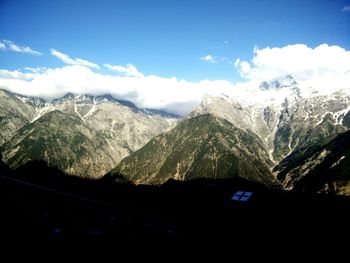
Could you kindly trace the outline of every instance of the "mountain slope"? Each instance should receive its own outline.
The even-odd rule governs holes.
[[[350,98],[349,91],[339,90],[329,95],[325,95],[314,92],[310,92],[309,87],[302,89],[296,81],[289,75],[283,79],[262,83],[256,93],[256,98],[243,99],[239,97],[230,97],[223,94],[215,97],[207,96],[200,105],[171,131],[158,137],[135,154],[125,159],[113,170],[110,174],[124,174],[132,181],[139,183],[160,183],[172,178],[183,180],[199,177],[217,178],[221,176],[225,177],[230,163],[235,164],[229,169],[231,171],[240,166],[224,146],[229,145],[228,149],[235,149],[235,153],[242,151],[259,157],[263,167],[273,170],[273,174],[282,184],[287,189],[292,189],[297,181],[306,174],[301,170],[311,157],[335,138],[349,129],[350,111]],[[212,117],[209,123],[215,123],[213,127],[225,127],[227,133],[220,131],[221,137],[214,133],[206,132],[205,123],[192,124],[196,118],[202,119],[204,115]],[[204,159],[210,155],[214,161],[215,156],[228,156],[225,161],[216,166],[212,164],[212,160],[200,162],[201,168],[196,166],[199,159]],[[254,143],[246,143],[242,138],[242,134],[248,134],[254,137]],[[207,134],[215,134],[207,140],[195,127],[201,127],[200,131]],[[259,179],[254,171],[252,180]],[[320,164],[315,158],[313,165]],[[184,129],[188,125],[193,128]],[[226,140],[234,136],[236,140],[232,139]],[[212,120],[220,120],[219,123]],[[231,145],[231,141],[237,144]],[[236,170],[234,174],[240,174]],[[241,177],[247,177],[247,173]],[[225,119],[227,124],[223,125]],[[207,167],[211,167],[212,172]],[[261,174],[271,174],[264,172]]]
[[[157,111],[140,109],[130,102],[120,101],[109,95],[95,97],[87,94],[77,95],[70,93],[61,98],[49,102],[39,101],[40,103],[34,99],[2,91],[5,95],[1,101],[7,101],[6,107],[7,111],[3,110],[3,119],[9,125],[0,127],[0,133],[3,139],[1,147],[2,159],[5,163],[13,168],[17,168],[32,160],[44,160],[70,174],[86,177],[99,178],[118,164],[119,161],[141,147],[152,138],[165,130],[177,120],[175,116]]]
[[[100,177],[105,173],[113,169],[109,175],[117,180],[129,180],[136,183],[161,184],[169,179],[186,180],[200,177],[213,178],[222,178],[238,176],[269,185],[276,177],[285,189],[292,189],[308,178],[312,170],[322,164],[327,155],[321,153],[336,138],[350,129],[350,90],[344,89],[331,93],[322,93],[311,87],[299,84],[291,76],[263,83],[242,93],[231,95],[207,96],[198,107],[175,126],[176,117],[157,110],[140,109],[130,102],[118,100],[109,95],[97,96],[86,94],[67,94],[63,97],[49,102],[22,96],[4,91],[0,92],[1,111],[0,120],[4,124],[0,127],[2,160],[14,169],[33,159],[42,159],[62,169],[67,173],[90,177]],[[51,144],[57,150],[50,149]]]
[[[35,107],[32,100],[25,100],[25,98],[0,89],[0,145],[8,141],[16,131],[22,127],[30,122],[36,115]]]
[[[269,170],[272,165],[260,139],[252,133],[239,129],[229,122],[223,119],[214,116],[210,114],[205,114],[181,121],[175,128],[154,138],[139,150],[122,160],[107,176],[110,177],[122,175],[133,182],[145,184],[160,184],[170,179],[182,180],[186,180],[198,178],[218,178],[241,177],[253,181],[257,181],[269,185],[274,184],[274,179]]]
[[[280,173],[280,179],[286,188],[300,190],[316,192],[324,192],[350,195],[350,131],[340,134],[325,145],[311,148],[302,157],[292,155],[288,157],[292,160],[286,160],[282,163],[285,167]]]
[[[321,96],[305,99],[301,99],[291,103],[287,103],[287,99],[283,106],[284,107],[279,116],[279,121],[276,127],[276,132],[274,136],[274,144],[273,155],[275,160],[281,161],[286,157],[293,152],[297,152],[310,147],[315,147],[319,145],[324,145],[327,143],[337,135],[349,129],[343,124],[346,115],[350,110],[350,98],[344,94],[335,95],[333,96]]]
[[[32,160],[45,160],[49,165],[57,167],[63,171],[72,174],[76,174],[85,177],[98,177],[105,168],[104,165],[113,165],[113,159],[98,149],[100,145],[107,144],[103,139],[91,130],[77,117],[61,112],[57,110],[49,113],[32,123],[21,128],[13,138],[7,143],[2,146],[3,160],[12,168],[20,167]]]
[[[261,138],[267,151],[269,152],[270,158],[276,165],[294,151],[309,147],[314,144],[325,144],[339,134],[346,131],[350,126],[349,122],[350,118],[350,91],[339,90],[330,95],[323,95],[316,92],[309,94],[312,87],[301,87],[291,76],[287,76],[281,79],[270,82],[263,82],[260,87],[253,90],[250,96],[242,98],[238,95],[234,97],[230,97],[223,95],[215,97],[208,96],[189,116],[192,117],[208,113],[223,118],[232,123],[236,126],[246,131],[251,131]]]

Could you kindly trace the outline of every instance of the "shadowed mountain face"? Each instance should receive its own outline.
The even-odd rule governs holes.
[[[187,180],[199,178],[220,178],[241,177],[253,181],[257,181],[269,185],[274,184],[274,179],[269,169],[274,165],[269,159],[266,151],[260,138],[251,132],[241,130],[228,121],[209,114],[203,115],[181,121],[175,128],[168,132],[158,136],[153,139],[142,148],[120,162],[118,166],[110,172],[109,177],[116,175],[123,174],[130,180],[137,183],[148,184],[160,184],[170,179],[181,180]]]
[[[43,160],[69,174],[85,177],[99,178],[116,166],[121,159],[138,149],[151,139],[166,129],[177,120],[175,116],[158,111],[155,113],[149,110],[138,109],[134,104],[116,100],[109,95],[94,97],[90,95],[80,95],[68,94],[60,99],[49,102],[33,98],[26,97],[0,90],[1,125],[0,130],[2,143],[1,148],[2,160],[12,168],[17,168],[32,160]]]
[[[327,144],[319,147],[310,148],[303,156],[297,153],[290,155],[278,168],[284,166],[283,170],[279,175],[281,180],[286,188],[314,192],[319,192],[334,193],[348,195],[350,194],[350,131],[338,135],[338,136]]]
[[[50,165],[57,167],[63,171],[70,174],[78,174],[84,177],[97,176],[110,165],[113,165],[113,158],[101,150],[107,143],[104,138],[85,125],[83,121],[77,117],[72,115],[66,114],[57,110],[48,113],[36,121],[21,128],[9,142],[3,145],[3,151],[4,161],[11,167],[20,167],[32,160],[44,160]]]
[[[286,189],[293,189],[295,181],[309,173],[313,168],[314,166],[319,164],[324,158],[327,154],[324,150],[333,139],[337,139],[346,130],[340,126],[335,126],[331,123],[326,120],[326,121],[322,123],[312,130],[308,130],[305,136],[304,142],[287,156],[274,168],[274,172],[278,174],[278,178]]]

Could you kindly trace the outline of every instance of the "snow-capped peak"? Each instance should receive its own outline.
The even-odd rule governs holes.
[[[266,81],[262,82],[260,85],[260,89],[263,90],[277,90],[285,88],[294,87],[296,87],[297,83],[294,78],[290,75],[286,75],[285,77],[276,79],[268,82]]]
[[[53,100],[53,102],[58,101],[65,101],[69,100],[80,101],[90,101],[92,102],[94,98],[95,97],[90,94],[82,94],[66,93],[63,97],[56,99]]]
[[[19,94],[15,94],[16,98],[22,101],[22,102],[31,104],[36,107],[42,107],[46,105],[46,101],[41,98],[33,97],[24,96]]]

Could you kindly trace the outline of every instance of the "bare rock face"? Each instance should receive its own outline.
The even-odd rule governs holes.
[[[16,168],[32,160],[44,160],[50,165],[55,166],[69,174],[93,178],[99,178],[117,165],[119,161],[141,147],[152,138],[165,130],[177,120],[176,116],[159,112],[155,113],[150,110],[139,109],[130,102],[118,101],[109,95],[96,97],[89,95],[81,95],[67,94],[62,98],[47,102],[10,93],[6,91],[0,91],[1,109],[1,123],[0,132],[2,160],[12,168]]]

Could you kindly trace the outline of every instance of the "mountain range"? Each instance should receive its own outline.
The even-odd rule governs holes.
[[[185,180],[197,177],[206,177],[215,178],[218,170],[221,177],[232,177],[237,176],[268,185],[273,185],[277,182],[284,189],[301,189],[318,192],[323,192],[349,193],[348,178],[344,168],[340,171],[338,167],[349,167],[349,159],[345,157],[350,145],[343,143],[349,130],[350,106],[350,91],[339,90],[329,95],[321,94],[308,90],[307,94],[290,75],[286,77],[269,83],[264,81],[260,86],[256,96],[263,99],[258,100],[246,101],[224,95],[213,97],[207,96],[197,108],[177,124],[175,128],[154,138],[142,148],[121,161],[108,175],[117,177],[123,175],[135,182],[142,183],[160,183],[170,178]],[[319,182],[311,187],[308,178],[314,178],[314,182],[322,177]],[[326,160],[329,169],[320,170]]]
[[[302,87],[291,75],[269,82],[263,82],[254,89],[254,96],[245,100],[237,96],[222,95],[205,97],[200,105],[189,114],[181,118],[164,112],[146,109],[140,109],[130,102],[118,100],[109,95],[99,96],[68,94],[62,98],[49,101],[17,95],[4,90],[0,91],[1,110],[0,117],[0,137],[2,161],[12,168],[17,168],[32,160],[43,160],[67,173],[85,177],[99,178],[106,174],[106,178],[116,181],[124,180],[139,184],[161,184],[170,179],[181,180],[190,180],[198,178],[223,178],[240,177],[272,187],[279,186],[288,190],[296,190],[345,194],[350,194],[349,160],[350,142],[349,132],[350,126],[350,90],[338,90],[329,94],[320,93],[311,87]]]
[[[2,160],[12,168],[17,168],[32,160],[43,160],[69,174],[92,178],[100,178],[119,163],[119,161],[141,147],[152,138],[167,129],[177,120],[177,116],[158,111],[140,109],[130,102],[118,100],[109,95],[100,96],[67,94],[61,98],[50,101],[45,101],[41,99],[27,97],[0,90],[0,124]]]

